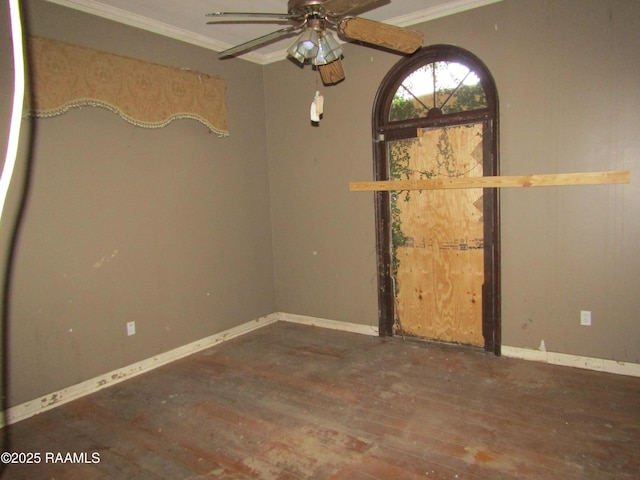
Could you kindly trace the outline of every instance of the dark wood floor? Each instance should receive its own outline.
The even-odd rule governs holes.
[[[12,452],[39,452],[43,456],[40,465],[6,465],[2,479],[191,479],[492,479],[640,479],[640,379],[500,358],[478,351],[448,346],[390,340],[285,323],[277,323],[6,428]],[[76,455],[90,462],[96,452],[100,463],[45,463],[46,452]]]

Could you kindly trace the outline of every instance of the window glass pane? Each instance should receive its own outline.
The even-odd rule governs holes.
[[[470,110],[485,108],[487,104],[486,97],[478,76],[466,66],[455,62],[435,62],[418,68],[408,75],[403,81],[394,96],[389,115],[389,121],[400,121],[415,118],[424,118],[433,110],[446,114]]]

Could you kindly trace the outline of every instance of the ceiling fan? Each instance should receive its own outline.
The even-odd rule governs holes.
[[[342,39],[361,42],[399,53],[410,54],[422,46],[423,33],[359,17],[354,15],[388,2],[390,0],[288,0],[288,13],[213,12],[206,15],[213,18],[207,24],[224,23],[269,23],[290,24],[284,28],[233,47],[219,53],[220,58],[235,56],[279,39],[302,32],[287,50],[287,54],[302,64],[309,62],[317,67],[325,84],[335,84],[345,78],[341,60],[342,49],[329,30],[335,30]]]

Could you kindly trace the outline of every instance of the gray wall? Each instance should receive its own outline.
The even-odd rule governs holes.
[[[275,311],[268,174],[264,151],[266,146],[262,67],[248,62],[219,62],[213,52],[41,1],[25,2],[27,23],[32,33],[169,66],[188,68],[226,79],[230,137],[220,139],[195,120],[181,120],[159,130],[136,128],[104,109],[79,108],[60,117],[33,121],[33,147],[30,153],[30,180],[11,277],[8,357],[9,405],[17,404],[216,333]],[[136,321],[137,335],[126,337],[126,322]]]
[[[281,311],[378,326],[375,234],[372,193],[349,193],[348,181],[370,179],[372,175],[371,114],[373,98],[382,77],[397,58],[364,48],[346,45],[344,63],[346,80],[335,86],[324,88],[317,72],[313,72],[308,66],[302,69],[287,61],[267,66],[265,70],[269,165],[272,205],[277,305]],[[318,88],[324,96],[324,115],[318,127],[312,126],[309,119],[310,105]]]
[[[631,169],[637,178],[640,164],[640,88],[640,3],[632,0],[506,0],[502,2],[426,23],[416,27],[425,33],[425,44],[453,44],[471,51],[483,60],[495,76],[500,100],[500,147],[502,175]],[[326,115],[318,128],[310,127],[307,118],[309,105],[319,80],[308,67],[302,71],[286,61],[265,67],[270,180],[272,192],[277,303],[279,310],[368,324],[377,322],[373,195],[348,192],[348,181],[372,179],[371,111],[376,90],[397,56],[350,44],[345,49],[346,81],[324,89]],[[640,363],[640,183],[636,177],[630,185],[503,190],[501,194],[503,344],[537,349],[542,339],[550,351]],[[580,310],[592,310],[593,327],[579,326]]]
[[[29,185],[10,280],[8,335],[9,406],[18,404],[278,310],[377,326],[376,269],[372,194],[348,192],[348,181],[372,179],[371,109],[377,87],[398,56],[359,46],[345,45],[346,81],[326,88],[312,71],[285,61],[263,67],[241,60],[218,62],[212,52],[37,0],[26,1],[30,32],[153,62],[220,75],[226,80],[231,137],[220,140],[195,121],[183,120],[160,130],[141,130],[100,109],[81,109],[54,119],[37,120],[25,137],[20,172],[30,165]],[[427,44],[448,43],[468,49],[484,60],[496,79],[501,103],[501,165],[503,174],[566,172],[629,169],[636,177],[640,159],[639,108],[640,5],[633,0],[506,0],[492,5],[419,25]],[[640,363],[640,280],[640,188],[635,177],[630,185],[503,190],[501,200],[502,220],[503,344],[536,349],[543,338],[549,350]],[[7,86],[10,44],[4,35],[1,46],[0,128],[5,132],[10,98]],[[325,95],[325,115],[319,127],[309,125],[309,105],[317,88]],[[593,311],[593,327],[579,327],[579,310]],[[138,333],[127,338],[124,324],[135,319]],[[1,231],[4,251],[13,214]],[[14,186],[11,211],[15,212],[20,191]]]

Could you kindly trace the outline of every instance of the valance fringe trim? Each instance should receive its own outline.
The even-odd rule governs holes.
[[[51,118],[62,115],[73,109],[81,109],[84,107],[94,107],[106,109],[132,125],[143,128],[154,129],[166,127],[175,120],[189,119],[198,121],[209,129],[209,131],[222,138],[229,136],[229,132],[225,130],[221,130],[215,127],[203,117],[190,113],[176,113],[160,121],[148,122],[138,120],[126,114],[119,108],[102,101],[93,99],[79,99],[66,103],[60,107],[48,110],[31,110],[25,113],[24,118]]]

